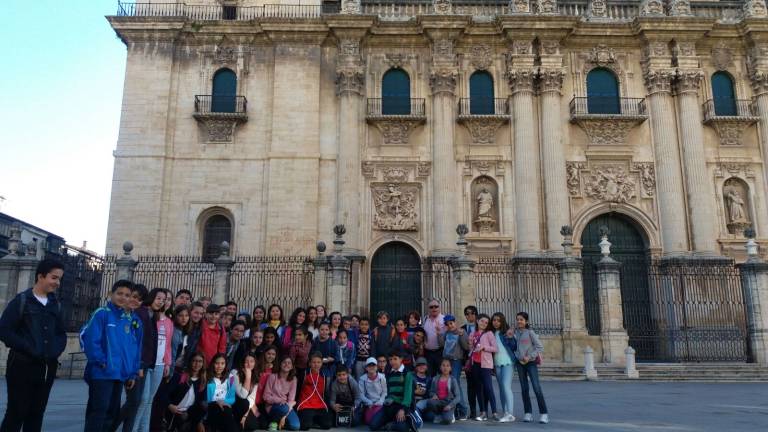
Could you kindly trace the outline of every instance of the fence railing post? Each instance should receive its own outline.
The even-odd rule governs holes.
[[[230,299],[230,274],[234,261],[230,254],[230,247],[228,242],[224,241],[221,245],[221,255],[213,260],[214,266],[214,289],[213,302],[218,305],[223,305]]]
[[[345,314],[349,312],[348,290],[349,290],[350,261],[343,254],[343,246],[345,243],[343,236],[346,232],[344,225],[336,225],[333,230],[336,236],[334,240],[334,254],[329,259],[329,265],[331,273],[330,284],[327,291],[327,302],[326,306],[329,311],[339,311]]]
[[[122,244],[123,255],[115,261],[116,265],[116,280],[126,280],[133,281],[134,276],[134,272],[137,262],[132,256],[131,254],[134,247],[131,241],[127,241]]]
[[[621,298],[620,263],[610,258],[610,248],[611,244],[608,240],[608,232],[607,227],[601,227],[601,240],[599,244],[603,257],[596,265],[600,303],[601,335],[603,351],[603,362],[610,364],[625,364],[624,351],[628,344],[628,335],[623,326],[623,316]]]
[[[316,247],[318,254],[313,260],[314,270],[314,278],[312,294],[312,304],[316,305],[319,304],[325,305],[327,302],[326,298],[327,294],[327,277],[328,258],[323,254],[326,250],[326,244],[322,241],[318,241]]]
[[[762,365],[768,365],[768,264],[759,257],[757,244],[754,239],[754,232],[751,228],[744,231],[748,238],[747,244],[748,260],[739,266],[746,312],[747,330],[751,360]]]
[[[587,345],[583,350],[584,362],[584,373],[587,380],[595,380],[598,378],[598,374],[595,368],[594,361],[594,351],[591,346]]]
[[[563,340],[563,362],[580,364],[579,354],[584,353],[587,335],[584,317],[583,281],[582,274],[583,265],[582,260],[573,256],[572,228],[567,225],[562,227],[560,232],[564,239],[562,244],[565,255],[564,259],[557,263],[560,277],[561,310],[563,326],[562,330]]]
[[[467,225],[459,224],[456,229],[458,236],[457,244],[460,251],[459,255],[455,257],[450,261],[452,268],[452,293],[453,301],[451,313],[455,316],[463,316],[463,308],[467,306],[476,304],[476,282],[474,272],[476,261],[470,257],[467,248],[468,243],[464,236],[469,232]]]

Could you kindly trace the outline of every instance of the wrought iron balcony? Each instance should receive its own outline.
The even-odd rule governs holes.
[[[588,97],[574,97],[569,105],[571,121],[579,125],[589,137],[590,145],[598,146],[609,145],[626,145],[628,132],[648,118],[643,98],[626,98],[590,96]]]
[[[610,97],[590,96],[588,97],[574,97],[570,103],[570,114],[572,120],[578,117],[591,116],[609,116],[632,117],[641,117],[646,118],[647,116],[644,98],[626,98]]]
[[[466,127],[470,135],[473,144],[484,145],[492,145],[496,144],[496,135],[498,130],[501,126],[509,121],[509,113],[508,100],[503,98],[474,97],[472,98],[463,98],[459,101],[457,121]]]
[[[459,110],[458,114],[460,118],[470,116],[509,116],[508,103],[508,99],[503,98],[475,97],[473,98],[461,98],[458,105]]]
[[[195,95],[195,116],[203,115],[208,116],[237,117],[247,116],[247,99],[243,96],[213,95]]]
[[[741,145],[741,138],[744,130],[758,121],[759,119],[750,100],[729,99],[711,99],[704,103],[703,107],[704,115],[703,122],[709,126],[714,127],[720,138],[720,144],[724,146],[736,146]]]
[[[391,97],[389,98],[369,98],[367,101],[367,109],[366,111],[368,119],[396,117],[407,117],[425,119],[425,99],[421,98],[407,98]]]

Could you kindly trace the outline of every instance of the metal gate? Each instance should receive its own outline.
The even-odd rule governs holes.
[[[409,246],[400,242],[392,242],[384,245],[374,255],[371,266],[371,311],[373,316],[380,311],[387,311],[392,319],[402,317],[412,310],[421,310],[421,260],[417,253]]]

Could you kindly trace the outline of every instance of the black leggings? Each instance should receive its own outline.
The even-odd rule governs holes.
[[[239,423],[234,417],[231,407],[227,406],[221,407],[215,402],[208,403],[208,411],[206,423],[212,432],[239,432]]]
[[[297,412],[299,418],[302,432],[314,427],[325,430],[330,429],[332,424],[332,420],[327,409],[302,409]]]

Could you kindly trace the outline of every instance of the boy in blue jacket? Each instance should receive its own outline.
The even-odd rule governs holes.
[[[88,323],[81,332],[81,343],[88,360],[84,377],[89,386],[89,396],[86,412],[85,432],[100,432],[109,430],[120,409],[121,395],[123,384],[129,389],[133,387],[140,366],[142,330],[141,322],[135,314],[128,309],[133,283],[124,279],[113,284],[111,297],[105,306],[96,310]]]

